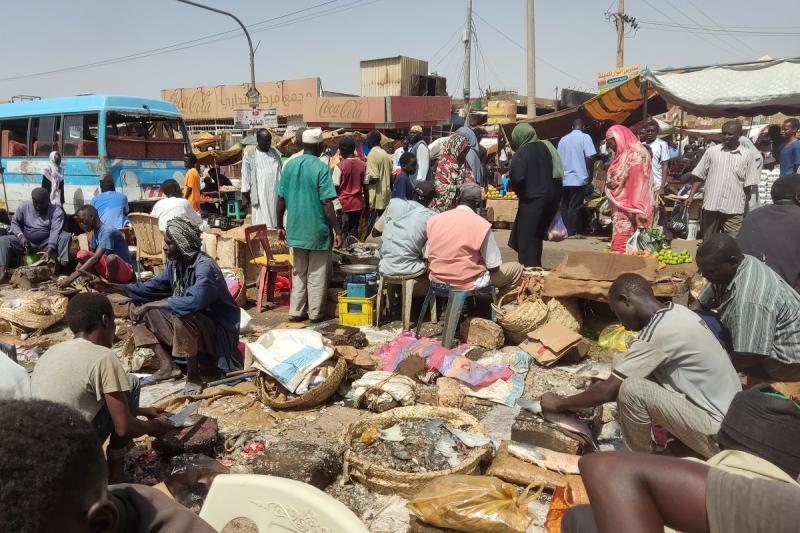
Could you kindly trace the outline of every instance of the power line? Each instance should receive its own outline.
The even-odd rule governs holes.
[[[74,66],[22,75],[0,78],[0,82],[33,78],[75,71],[83,70],[141,59],[207,45],[239,37],[240,29],[235,29],[216,33],[193,39],[117,57]],[[248,25],[248,29],[255,28],[251,33],[256,33],[280,27],[284,27],[319,18],[323,16],[348,10],[359,5],[368,5],[384,0],[373,0],[364,4],[364,0],[357,0],[303,17],[273,25],[258,28],[264,24],[286,18],[337,2],[337,0],[329,0],[315,5]]]
[[[722,27],[716,27],[699,25],[677,24],[665,23],[653,21],[639,20],[640,24],[657,27],[663,27],[684,30],[718,34],[722,35],[731,34],[766,36],[800,36],[800,31],[788,31],[750,30],[738,30]]]
[[[743,48],[742,44],[736,42],[730,35],[724,34],[724,37],[730,41],[723,40],[723,35],[718,34],[713,32],[709,33],[715,36],[719,41],[727,46],[733,46],[737,47],[740,52],[744,51],[745,54],[749,54],[752,52],[747,50],[747,44]],[[669,0],[664,0],[672,9],[676,11],[681,11]],[[684,13],[685,16],[692,22],[697,23],[697,21]],[[753,53],[758,54],[758,51]]]
[[[676,24],[681,24],[681,22],[677,20],[670,15],[651,3],[649,0],[641,0],[648,6]],[[707,38],[702,34],[696,34],[696,37],[717,48],[724,51],[729,52],[730,48],[726,50],[722,48],[719,44]],[[744,57],[739,50],[737,53],[740,57]],[[727,46],[727,43],[722,42]]]
[[[691,6],[698,12],[706,19],[719,28],[723,30],[722,26],[717,23],[716,20],[711,17],[703,10],[695,4],[692,0],[688,0]],[[747,48],[756,55],[760,53],[747,43],[743,41],[735,35],[731,35],[731,38],[742,45]]]
[[[570,78],[579,82],[584,85],[593,86],[593,84],[579,78],[567,72],[546,60],[537,55],[536,59],[552,69]],[[503,36],[507,40],[522,50],[527,50],[527,47],[524,46],[510,38],[506,33],[494,26],[479,14],[473,10],[474,15],[496,32]]]
[[[460,23],[458,27],[455,30],[448,38],[445,42],[433,55],[429,60],[429,63],[433,61],[444,48],[449,44],[452,39],[458,35],[463,27],[463,23]],[[458,39],[455,40],[458,42]]]

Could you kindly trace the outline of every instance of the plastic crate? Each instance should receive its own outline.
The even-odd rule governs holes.
[[[374,282],[369,282],[367,283],[347,283],[346,289],[347,291],[347,297],[356,298],[369,298],[377,294],[377,284]]]
[[[339,321],[342,325],[357,326],[374,326],[376,296],[372,296],[367,298],[360,298],[350,297],[342,293],[339,297],[338,301],[339,311]]]

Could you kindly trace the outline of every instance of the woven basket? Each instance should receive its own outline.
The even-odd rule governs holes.
[[[477,471],[481,460],[490,453],[488,447],[473,448],[464,460],[455,467],[439,471],[415,473],[404,472],[386,467],[366,460],[353,453],[350,449],[351,442],[371,426],[386,428],[403,421],[424,420],[439,418],[458,426],[468,426],[468,431],[485,432],[484,428],[477,419],[459,409],[417,405],[406,407],[401,407],[354,422],[347,427],[340,440],[347,450],[345,454],[345,471],[348,476],[369,488],[383,494],[396,494],[409,498],[419,492],[420,488],[435,478],[453,474],[472,474]]]
[[[270,376],[263,372],[257,373],[255,381],[259,400],[264,404],[274,409],[289,409],[313,407],[326,401],[335,393],[347,373],[347,361],[343,358],[339,358],[332,372],[326,380],[308,391],[304,394],[290,400],[280,401],[270,395],[270,391],[277,382]]]
[[[0,305],[0,320],[4,320],[11,324],[12,328],[19,328],[39,332],[55,324],[64,318],[68,302],[68,298],[59,294],[50,294],[40,293],[25,297],[20,299],[20,304],[16,307],[11,307],[8,301]]]
[[[493,305],[496,315],[496,321],[503,329],[507,339],[513,343],[518,344],[524,341],[528,333],[546,323],[548,314],[548,305],[537,297],[528,297],[517,303],[503,303],[510,297],[516,297],[517,293],[510,293],[501,298],[497,305]]]
[[[226,280],[233,279],[239,282],[241,286],[239,292],[234,299],[237,305],[241,307],[247,304],[247,291],[244,270],[241,268],[223,268],[222,271]]]
[[[573,298],[551,298],[547,303],[548,312],[547,319],[547,323],[555,321],[574,331],[579,331],[582,325],[583,319],[582,313],[577,299]]]

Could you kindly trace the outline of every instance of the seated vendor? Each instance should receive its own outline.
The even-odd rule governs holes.
[[[133,329],[136,347],[151,347],[160,360],[160,368],[153,376],[157,381],[179,377],[181,373],[172,358],[187,359],[186,393],[199,393],[203,388],[198,369],[198,355],[207,355],[213,357],[220,372],[225,373],[243,368],[241,356],[238,350],[240,311],[229,292],[222,272],[213,259],[201,251],[200,230],[185,220],[176,217],[168,223],[165,235],[164,251],[168,261],[163,271],[146,282],[125,285],[105,284],[112,290],[128,295],[137,305],[132,311],[133,318],[141,322]]]
[[[624,327],[639,332],[625,356],[615,364],[611,376],[606,380],[593,384],[581,393],[568,397],[546,394],[541,397],[542,411],[558,412],[592,407],[617,400],[619,420],[626,446],[633,451],[651,452],[651,426],[659,425],[705,459],[720,451],[714,439],[734,396],[741,390],[740,381],[725,351],[701,318],[686,307],[672,303],[664,304],[656,299],[649,283],[639,275],[626,273],[616,279],[608,292],[609,305]]]
[[[481,187],[474,183],[468,183],[460,187],[457,207],[431,217],[427,224],[427,257],[429,262],[430,278],[433,282],[445,283],[456,289],[477,289],[491,285],[498,288],[514,285],[520,280],[523,272],[523,266],[516,262],[503,263],[502,258],[489,222],[475,212],[481,205]]]
[[[156,488],[140,484],[115,484],[104,463],[102,445],[91,425],[73,408],[46,400],[0,400],[0,477],[3,481],[0,493],[0,531],[20,533],[44,533],[49,532],[72,533],[214,533],[214,529],[194,513]]]
[[[134,278],[134,272],[128,246],[125,238],[120,231],[107,224],[101,222],[97,209],[91,205],[83,205],[74,216],[77,224],[84,232],[92,234],[89,244],[89,250],[79,250],[77,254],[78,268],[71,274],[57,283],[62,288],[67,287],[76,279],[85,273],[96,274],[104,279],[113,283],[128,283]]]
[[[65,404],[79,411],[87,421],[91,422],[100,440],[104,441],[110,437],[107,453],[109,470],[114,482],[122,481],[125,454],[132,439],[144,435],[159,436],[173,428],[157,408],[139,408],[139,381],[137,377],[126,373],[111,347],[115,336],[115,323],[113,309],[107,297],[97,293],[79,293],[69,301],[66,313],[67,324],[76,337],[50,347],[37,362],[31,378],[31,391],[34,398]],[[139,420],[136,416],[146,416],[148,421]]]
[[[698,295],[698,303],[703,309],[717,311],[721,324],[731,333],[731,358],[736,368],[753,376],[786,381],[800,381],[800,295],[771,268],[754,257],[743,254],[733,237],[725,234],[715,234],[704,241],[697,253],[697,264],[704,277],[710,282]],[[787,228],[786,232],[797,231],[797,228]]]
[[[396,198],[391,199],[385,212],[375,225],[373,236],[382,235],[379,269],[380,273],[389,276],[412,276],[424,273],[427,268],[423,257],[427,238],[427,224],[429,219],[437,213],[428,208],[434,196],[434,185],[432,181],[421,181],[416,183],[411,200]]]
[[[31,201],[22,202],[16,209],[10,226],[10,234],[0,237],[0,283],[7,281],[7,268],[14,266],[18,257],[26,253],[31,253],[43,251],[52,257],[57,257],[58,264],[63,267],[69,263],[69,247],[71,240],[71,234],[62,231],[64,224],[64,211],[59,205],[51,204],[49,192],[42,188],[36,188],[32,190]]]
[[[202,230],[206,228],[207,224],[202,218],[200,214],[193,208],[189,201],[181,196],[181,189],[179,183],[173,179],[167,179],[161,185],[160,189],[164,197],[154,204],[150,214],[158,218],[158,222],[159,228],[162,232],[166,230],[167,223],[174,218],[181,218],[190,222]]]

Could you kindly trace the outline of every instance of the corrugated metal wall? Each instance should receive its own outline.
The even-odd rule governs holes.
[[[413,76],[428,75],[428,62],[403,56],[389,58],[361,61],[360,66],[361,96],[413,96]]]

